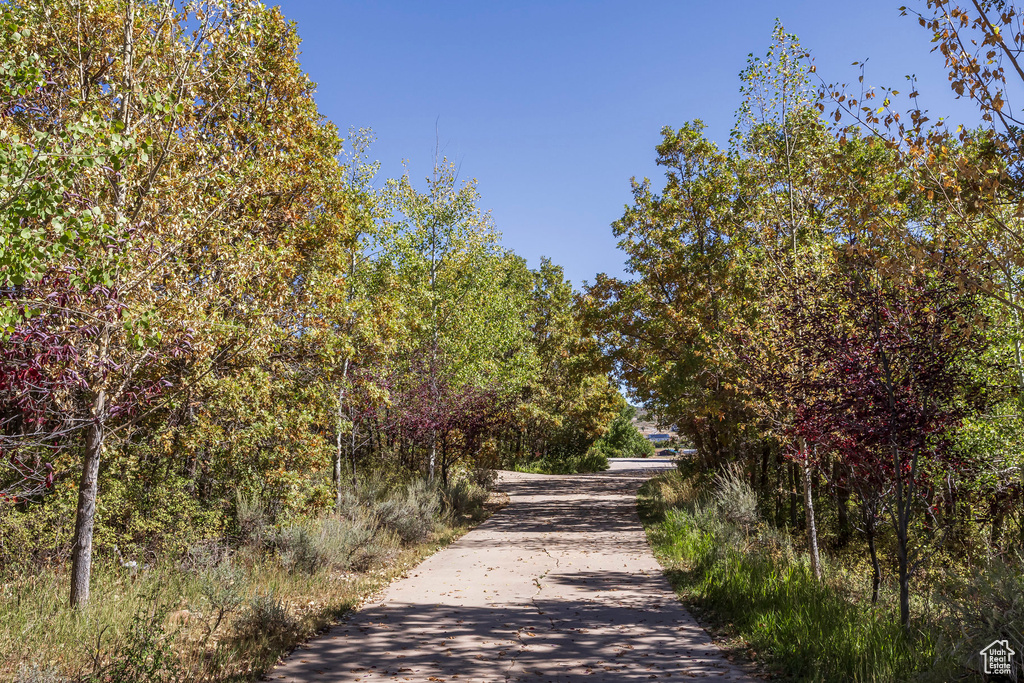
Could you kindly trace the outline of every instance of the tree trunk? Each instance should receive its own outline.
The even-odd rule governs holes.
[[[431,441],[429,457],[429,481],[433,482],[435,477],[436,457],[437,453],[436,440],[436,432],[431,432]]]
[[[806,446],[804,446],[805,459],[801,466],[803,477],[804,498],[805,508],[806,527],[811,568],[815,578],[820,579],[822,574],[818,544],[818,539],[813,502],[812,479],[811,468],[807,460]]]
[[[104,440],[104,426],[106,394],[102,388],[97,394],[92,408],[92,422],[87,429],[85,439],[82,475],[80,480],[74,540],[72,551],[72,573],[70,605],[77,608],[85,605],[89,598],[92,552],[98,484],[98,475]]]
[[[1006,507],[996,502],[993,507],[997,509],[993,512],[991,520],[990,543],[990,548],[994,550],[1000,550],[1003,525]]]
[[[771,453],[771,447],[769,442],[766,438],[762,443],[762,450],[761,471],[760,482],[761,490],[760,492],[763,498],[767,498],[769,491],[769,484],[768,475]]]
[[[899,579],[899,594],[900,614],[901,626],[909,633],[910,623],[909,592],[909,556],[907,532],[900,521],[897,530],[898,546],[897,550]],[[900,517],[905,517],[904,513],[901,512]]]
[[[356,442],[357,438],[356,431],[356,425],[353,420],[351,428],[350,451],[350,458],[352,482],[353,489],[358,491],[358,482],[356,464]]]
[[[841,549],[847,546],[852,535],[852,530],[849,515],[848,504],[850,496],[850,490],[845,484],[837,483],[835,486],[835,497],[837,512],[837,544]],[[837,462],[833,466],[833,482],[841,482],[842,478],[839,471],[841,466]]]
[[[798,509],[797,477],[796,473],[797,463],[790,463],[788,469],[790,489],[790,524],[791,528],[795,529],[799,527],[798,516]]]
[[[866,526],[865,531],[867,538],[872,568],[872,605],[877,604],[878,595],[881,579],[881,570],[875,543],[875,526],[873,521],[866,521]]]
[[[336,499],[336,511],[341,512],[343,491],[342,480],[343,438],[343,432],[342,428],[344,416],[343,410],[345,393],[343,382],[338,391],[338,400],[335,429],[336,445],[333,460],[333,465],[332,480],[335,487]],[[343,376],[347,373],[347,358],[344,365]]]
[[[339,403],[336,427],[336,447],[333,460],[333,483],[335,487],[336,497],[336,511],[340,512],[342,504],[342,474],[341,470],[342,462],[342,440],[341,421],[342,417],[341,402],[341,397],[339,394]]]
[[[348,358],[343,361],[340,384],[338,390],[338,402],[336,420],[336,449],[334,454],[333,471],[333,481],[336,491],[336,511],[341,511],[343,489],[342,482],[342,463],[344,454],[342,425],[345,417],[344,409],[346,393],[346,383],[350,362]],[[352,459],[353,488],[357,488],[357,480],[355,474],[354,453]],[[351,420],[352,441],[354,448],[355,430],[355,422]]]

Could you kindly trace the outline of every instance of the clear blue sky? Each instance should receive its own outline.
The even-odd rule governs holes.
[[[609,226],[630,199],[629,177],[661,176],[653,161],[661,127],[702,118],[714,140],[726,144],[738,103],[739,75],[750,53],[765,53],[776,17],[813,52],[820,75],[827,81],[855,81],[859,73],[850,63],[868,58],[867,83],[905,89],[904,74],[917,74],[924,105],[936,116],[969,122],[978,118],[969,103],[952,100],[940,57],[930,52],[930,37],[912,18],[899,16],[900,1],[864,0],[858,3],[736,0],[641,1],[557,0],[344,2],[339,0],[283,0],[284,16],[299,23],[303,66],[318,85],[318,107],[341,129],[371,127],[378,139],[370,153],[382,162],[382,177],[399,176],[407,159],[415,181],[429,174],[438,124],[442,152],[461,166],[461,178],[477,178],[484,208],[491,210],[504,243],[536,266],[541,255],[550,256],[577,286],[598,272],[621,274],[622,260]]]

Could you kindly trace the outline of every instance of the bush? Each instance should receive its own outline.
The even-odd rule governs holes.
[[[218,629],[225,616],[238,611],[244,601],[244,594],[248,581],[246,573],[226,558],[221,563],[202,572],[200,577],[199,592],[207,604],[201,612],[207,613],[207,640]]]
[[[236,496],[236,520],[239,542],[244,545],[261,545],[268,535],[267,515],[264,503],[258,496],[247,496],[239,492]]]
[[[498,477],[498,473],[495,469],[488,467],[478,467],[473,469],[471,479],[475,484],[488,491],[494,487]]]
[[[187,571],[196,571],[200,572],[209,570],[218,566],[230,558],[231,550],[227,543],[217,539],[212,539],[196,544],[188,548],[183,554],[180,564],[181,568]]]
[[[435,529],[437,517],[440,511],[440,502],[438,489],[425,480],[417,479],[406,486],[403,496],[393,495],[375,503],[374,511],[379,521],[380,526],[396,533],[403,543],[410,544],[425,540]]]
[[[1011,565],[1001,558],[996,557],[989,560],[983,569],[969,576],[966,586],[945,596],[945,605],[952,618],[938,634],[944,645],[942,649],[946,654],[936,666],[936,673],[946,680],[963,677],[968,672],[980,677],[980,650],[996,639],[1006,639],[1011,648],[1019,653],[1024,651],[1024,577],[1018,568]],[[1014,660],[1019,668],[1021,659]],[[1018,669],[1018,677],[1024,672]]]
[[[749,646],[791,678],[805,680],[907,681],[936,657],[935,637],[925,634],[911,641],[903,633],[894,604],[873,607],[850,599],[855,587],[840,573],[815,580],[805,559],[794,554],[786,535],[757,523],[743,477],[727,470],[716,477],[710,501],[701,506],[701,496],[689,490],[685,509],[672,509],[656,499],[662,490],[682,491],[680,474],[654,478],[641,488],[639,506],[653,547],[675,588],[698,608],[709,611],[715,621],[738,633]]]
[[[636,409],[627,405],[612,422],[607,433],[595,442],[593,446],[604,453],[606,457],[651,457],[655,451],[654,445],[642,435],[631,421],[636,414]]]
[[[440,495],[443,509],[450,518],[455,519],[465,516],[475,518],[482,512],[484,504],[488,497],[488,491],[483,487],[466,479],[459,478],[445,485],[440,485]]]
[[[272,590],[265,593],[258,593],[249,600],[248,608],[240,619],[235,622],[235,629],[241,638],[256,638],[269,634],[280,634],[293,628],[294,622],[282,600],[276,597]]]
[[[607,470],[610,466],[607,454],[598,447],[592,447],[583,454],[573,455],[553,456],[525,464],[514,464],[515,469],[519,471],[542,474],[567,474],[590,473]]]
[[[386,527],[372,512],[361,506],[346,507],[346,515],[333,515],[303,524],[294,524],[283,527],[276,535],[274,543],[282,565],[290,571],[299,571],[311,574],[323,569],[360,569],[368,567],[374,560],[384,558],[395,545],[386,531]],[[406,507],[396,511],[395,506],[386,501],[378,506],[399,515],[410,510]],[[400,517],[391,522],[398,526],[418,524]]]
[[[275,535],[274,544],[281,563],[286,569],[313,573],[325,565],[324,558],[315,545],[312,537],[306,527],[300,524],[292,524],[281,528]]]
[[[354,519],[346,517],[330,516],[319,521],[317,534],[314,539],[316,549],[321,558],[320,562],[322,566],[347,570],[351,569],[360,570],[368,567],[368,562],[373,558],[381,555],[380,550],[373,547],[381,534],[373,517],[365,512]]]
[[[127,632],[112,655],[110,664],[87,679],[91,683],[125,683],[174,681],[178,679],[178,668],[180,664],[177,651],[165,629],[169,610],[154,600],[151,607],[137,610]]]
[[[732,463],[723,469],[715,479],[714,486],[714,500],[719,513],[728,521],[738,525],[748,532],[759,523],[756,494],[744,476],[742,469],[737,463]]]
[[[647,484],[646,494],[638,499],[638,506],[642,517],[663,520],[668,511],[674,508],[692,508],[696,503],[699,491],[694,487],[692,479],[684,477],[678,472],[672,471],[651,479]]]

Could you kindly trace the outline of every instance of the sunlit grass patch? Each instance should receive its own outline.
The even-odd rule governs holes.
[[[676,471],[653,479],[642,488],[637,502],[651,543],[677,593],[710,626],[741,638],[759,661],[773,671],[798,680],[907,681],[937,660],[934,630],[923,623],[909,639],[899,625],[898,612],[890,600],[882,600],[878,606],[853,598],[856,593],[850,575],[841,571],[828,572],[820,582],[814,578],[805,559],[792,546],[786,534],[762,524],[748,529],[725,519],[724,508],[712,499],[700,501],[698,495]]]

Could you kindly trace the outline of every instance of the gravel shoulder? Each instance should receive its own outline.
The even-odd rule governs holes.
[[[510,495],[509,505],[447,548],[436,553],[323,636],[303,645],[265,679],[290,682],[475,681],[644,681],[666,678],[704,678],[721,681],[753,680],[732,665],[676,599],[648,545],[635,509],[636,490],[649,476],[673,466],[671,461],[656,459],[619,459],[604,474],[559,476],[502,472],[499,487]]]

